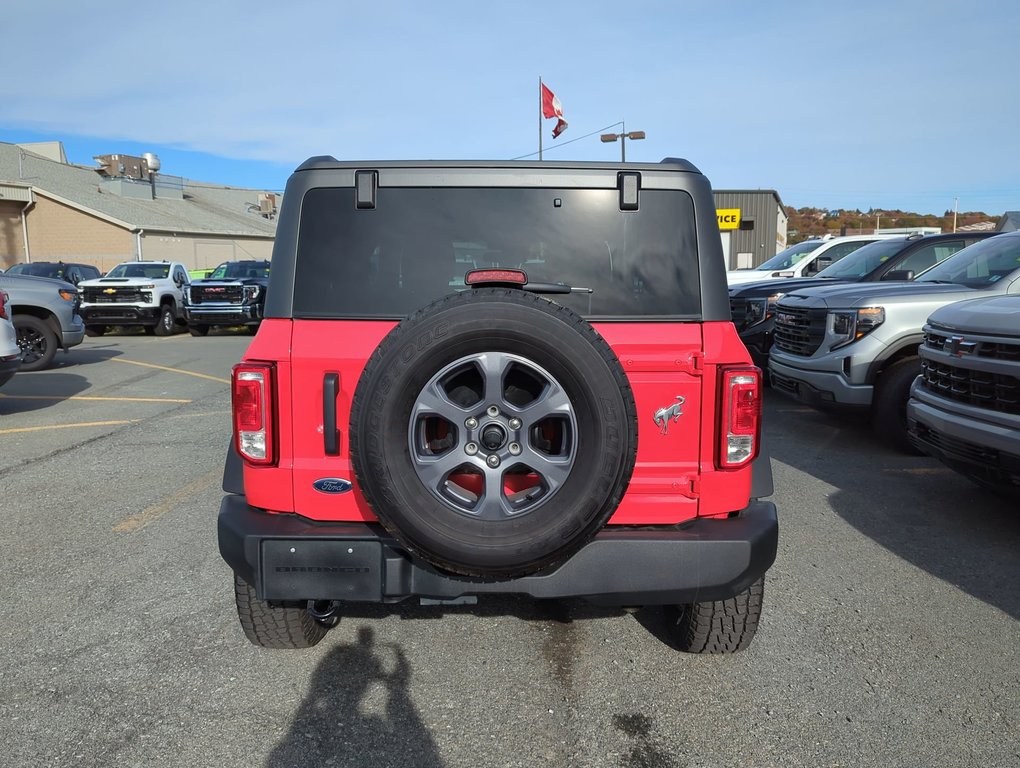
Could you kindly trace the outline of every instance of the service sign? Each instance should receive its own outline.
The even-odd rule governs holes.
[[[738,229],[740,225],[741,215],[741,209],[736,208],[734,209],[717,209],[717,217],[720,230],[727,230]]]

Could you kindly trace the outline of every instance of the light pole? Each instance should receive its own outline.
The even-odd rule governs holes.
[[[601,134],[600,138],[603,143],[609,143],[617,141],[619,138],[621,145],[621,162],[626,162],[625,151],[625,143],[627,139],[636,140],[640,140],[645,139],[646,135],[644,131],[638,131],[626,132],[625,124],[622,120],[620,124],[624,131],[620,133],[615,133]]]

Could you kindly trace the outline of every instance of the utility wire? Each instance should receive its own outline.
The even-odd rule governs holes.
[[[562,143],[543,148],[543,153],[552,149],[561,148],[567,145],[595,135],[614,127],[618,125],[623,125],[622,120],[595,131]],[[536,151],[528,154],[512,158],[511,160],[525,159],[540,154]]]

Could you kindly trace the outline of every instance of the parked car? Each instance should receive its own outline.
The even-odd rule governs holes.
[[[6,384],[14,375],[21,366],[21,355],[17,340],[17,334],[9,315],[8,308],[8,298],[6,292],[0,291],[0,386]]]
[[[728,284],[732,285],[772,278],[788,278],[811,277],[863,246],[877,240],[893,238],[897,235],[854,235],[825,239],[805,241],[783,251],[756,268],[730,271],[726,274]]]
[[[885,239],[866,244],[820,272],[814,278],[784,278],[734,285],[729,288],[731,313],[742,340],[748,348],[756,364],[766,370],[773,337],[776,304],[785,294],[808,287],[853,282],[872,282],[910,279],[965,247],[995,234],[991,233],[915,235]]]
[[[773,388],[816,407],[849,409],[871,414],[876,429],[890,442],[905,451],[916,451],[907,436],[906,407],[911,384],[921,370],[918,348],[923,339],[922,326],[937,308],[968,298],[1020,293],[1020,231],[996,235],[963,249],[909,282],[823,286],[794,291],[781,298],[776,305],[774,342],[768,361]]]
[[[729,318],[718,224],[709,181],[690,163],[672,158],[657,164],[456,162],[355,163],[322,156],[305,162],[289,179],[276,241],[265,319],[232,377],[234,442],[226,463],[218,525],[220,552],[233,571],[237,613],[245,635],[258,646],[304,648],[320,641],[350,603],[394,603],[406,599],[468,604],[488,595],[528,594],[538,598],[583,598],[604,606],[667,605],[669,631],[681,650],[699,653],[738,652],[752,641],[762,608],[764,575],[775,559],[778,531],[769,460],[760,447],[761,381]]]
[[[212,326],[245,326],[251,334],[256,331],[262,319],[266,293],[269,283],[270,261],[243,260],[226,262],[216,267],[208,277],[193,281],[184,295],[185,300],[184,311],[189,331],[194,336],[205,336]]]
[[[57,349],[68,349],[82,342],[84,335],[84,325],[78,313],[78,296],[75,286],[67,282],[48,278],[5,273],[0,276],[0,289],[8,294],[7,311],[15,327],[22,360],[21,371],[35,371],[45,369],[51,365]]]
[[[908,430],[915,446],[983,486],[1020,496],[1020,294],[955,302],[933,312],[925,326],[923,341],[920,347],[921,375],[914,381],[907,409]]]
[[[7,269],[7,274],[19,274],[63,280],[77,285],[83,280],[99,278],[102,273],[96,266],[90,264],[58,261],[56,262],[33,262],[16,264]]]
[[[110,326],[142,326],[146,333],[164,336],[174,333],[184,322],[183,308],[185,292],[190,282],[187,271],[181,263],[162,261],[132,261],[116,265],[105,277],[80,283],[81,311],[89,336],[103,335]]]

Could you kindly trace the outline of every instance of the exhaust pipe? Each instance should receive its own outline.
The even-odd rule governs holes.
[[[340,602],[335,600],[331,601],[327,600],[315,600],[308,603],[308,613],[318,622],[332,626],[339,622],[340,616],[339,617]]]

